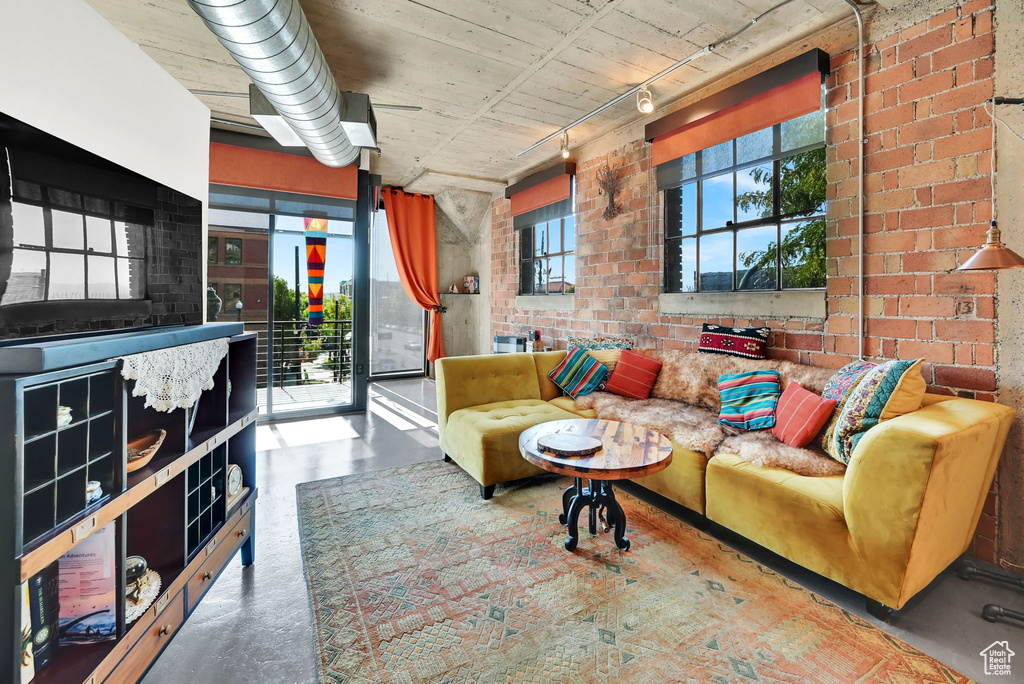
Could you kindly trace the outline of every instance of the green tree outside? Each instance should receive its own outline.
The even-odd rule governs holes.
[[[284,278],[274,277],[274,319],[279,322],[286,321],[305,320],[308,316],[308,292],[300,292],[298,320],[295,316],[295,291]],[[352,320],[352,303],[349,297],[336,293],[329,293],[324,299],[324,319],[329,320]]]
[[[779,260],[782,268],[782,283],[785,288],[819,288],[825,286],[826,274],[825,243],[825,218],[817,218],[793,224],[782,238]],[[824,206],[826,197],[826,169],[825,152],[823,148],[796,155],[782,161],[780,183],[780,210],[782,214],[802,212],[817,213]],[[757,168],[752,172],[753,180],[760,185],[765,185],[768,189],[744,192],[737,197],[738,206],[744,210],[759,210],[762,217],[772,216],[773,200],[771,188],[771,172],[763,168]],[[772,241],[764,251],[739,252],[739,261],[749,269],[771,272],[775,271],[777,245]]]

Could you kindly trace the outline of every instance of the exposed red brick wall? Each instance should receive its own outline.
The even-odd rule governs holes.
[[[884,37],[872,36],[866,51],[866,239],[866,355],[871,358],[926,358],[925,377],[933,391],[992,401],[997,385],[997,354],[995,346],[995,276],[992,272],[951,273],[981,245],[991,216],[991,121],[982,102],[993,95],[993,17],[991,0],[968,2]],[[564,348],[567,336],[603,333],[633,335],[641,346],[694,350],[701,324],[767,325],[774,329],[769,355],[829,367],[840,367],[857,355],[857,67],[854,50],[834,56],[827,84],[828,238],[827,319],[710,319],[658,314],[658,297],[662,282],[661,226],[652,245],[649,220],[659,201],[650,173],[650,146],[639,140],[604,156],[577,164],[577,265],[575,311],[519,311],[514,307],[518,281],[518,244],[506,199],[493,202],[491,306],[493,334],[520,334],[539,328],[547,345]],[[599,194],[594,175],[606,163],[619,169],[625,184],[617,200],[625,211],[612,221],[601,218],[607,199]],[[995,559],[995,492],[986,504],[974,550],[983,560]]]

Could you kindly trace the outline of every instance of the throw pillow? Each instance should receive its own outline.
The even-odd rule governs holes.
[[[628,350],[622,350],[618,362],[607,383],[607,391],[621,396],[639,399],[648,399],[655,384],[662,365],[661,361],[645,355]]]
[[[577,348],[570,350],[561,363],[548,373],[549,378],[571,396],[575,397],[591,393],[603,382],[608,372],[606,367],[581,349]]]
[[[807,390],[797,383],[791,382],[781,396],[775,413],[776,419],[772,432],[777,438],[789,446],[801,448],[809,444],[830,419],[836,406],[836,400],[823,398]]]
[[[750,328],[722,326],[704,323],[702,328],[698,348],[698,352],[722,354],[753,359],[765,359],[767,343],[771,331],[768,327]]]
[[[576,348],[581,348],[586,350],[627,349],[633,349],[633,344],[629,338],[617,336],[598,336],[593,338],[569,337],[567,341],[567,346],[569,349]]]
[[[721,398],[721,409],[719,417],[719,423],[745,430],[754,430],[770,428],[776,423],[775,410],[780,394],[780,373],[774,370],[761,370],[735,374],[724,374],[719,377],[719,391]]]
[[[868,370],[848,394],[839,416],[830,427],[822,444],[827,454],[848,465],[857,445],[865,433],[879,423],[919,409],[926,390],[925,382],[921,374],[922,359],[906,361],[888,361]]]
[[[623,349],[588,349],[587,354],[606,366],[610,373],[614,371]]]
[[[833,400],[838,404],[842,402],[850,391],[869,369],[874,368],[877,364],[863,360],[855,360],[838,370],[826,383],[821,394],[824,398]]]

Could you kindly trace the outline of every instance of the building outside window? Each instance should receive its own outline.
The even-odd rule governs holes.
[[[818,111],[696,152],[682,158],[681,184],[665,190],[665,292],[690,292],[813,289],[825,288],[825,187],[824,111]]]
[[[242,265],[242,238],[224,238],[224,263],[227,265]]]
[[[520,295],[551,295],[572,294],[575,290],[575,225],[574,216],[570,215],[534,224],[520,230]]]

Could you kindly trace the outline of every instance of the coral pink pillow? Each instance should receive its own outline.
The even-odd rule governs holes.
[[[810,443],[832,416],[836,405],[835,401],[821,397],[805,389],[797,383],[791,382],[781,396],[776,409],[776,422],[771,432],[788,446],[803,447]]]
[[[622,350],[620,357],[607,383],[607,391],[626,397],[638,399],[648,399],[655,384],[662,365],[661,361],[630,350]]]

